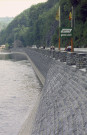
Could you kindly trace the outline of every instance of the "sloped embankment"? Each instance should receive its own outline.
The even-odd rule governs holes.
[[[65,64],[65,63],[55,60],[46,56],[42,54],[36,50],[25,49],[26,54],[28,55],[31,60],[35,65],[44,77],[46,79],[43,88],[39,103],[39,106],[36,113],[36,116],[32,130],[32,135],[87,135],[87,73],[85,72],[83,72]],[[26,123],[27,129],[29,128],[28,125]],[[30,119],[28,119],[28,123],[30,123]],[[24,134],[22,135],[25,135],[25,131],[26,129],[25,127]]]
[[[32,53],[30,56],[32,60],[44,76],[46,77],[46,79],[42,92],[42,96],[41,97],[39,107],[36,116],[35,123],[33,127],[32,135],[77,135],[86,135],[87,133],[87,74],[83,72],[71,67],[66,65],[65,63],[61,63],[60,61],[51,60],[50,58],[43,56],[39,53],[37,52],[32,55],[33,54],[31,50],[31,54]],[[46,62],[46,58],[48,61],[48,63],[47,64],[43,63]],[[48,73],[46,72],[46,71],[47,69]],[[46,73],[47,73],[47,77],[46,76]],[[36,54],[36,58],[35,56]]]

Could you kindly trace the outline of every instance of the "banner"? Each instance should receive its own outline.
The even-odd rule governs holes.
[[[60,10],[59,8],[56,14],[56,18],[55,18],[58,22],[60,18]]]
[[[72,13],[70,11],[69,16],[69,20],[73,19],[72,18]]]

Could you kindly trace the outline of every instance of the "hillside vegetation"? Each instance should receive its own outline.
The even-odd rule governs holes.
[[[11,21],[13,20],[13,17],[0,17],[0,31],[6,28]]]
[[[69,20],[69,14],[71,10],[72,5],[74,8],[75,19],[72,21],[75,22],[73,26],[74,28],[73,34],[74,36],[74,46],[77,47],[87,47],[87,0],[49,0],[45,3],[42,3],[35,5],[30,8],[26,10],[16,17],[15,18],[8,26],[7,28],[0,33],[0,44],[7,43],[11,46],[15,39],[16,40],[21,40],[24,46],[30,46],[34,45],[41,46],[45,45],[46,46],[55,45],[53,46],[58,46],[59,28],[59,23],[60,22],[56,21],[55,17],[59,7],[60,4],[61,8],[61,27],[71,27],[71,23]],[[70,39],[71,38],[62,38],[61,41],[61,46],[65,46],[64,47],[69,43]]]

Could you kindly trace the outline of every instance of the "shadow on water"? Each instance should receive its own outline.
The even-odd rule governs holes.
[[[27,57],[26,56],[22,54],[15,53],[11,54],[13,53],[1,53],[0,56],[0,60],[9,60],[10,59],[14,61],[27,60]]]

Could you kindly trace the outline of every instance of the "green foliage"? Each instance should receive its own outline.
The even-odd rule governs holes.
[[[70,0],[71,3],[73,7],[75,7],[79,4],[80,0]]]
[[[7,49],[11,48],[10,47],[10,46],[7,42],[5,45],[6,50]]]
[[[71,27],[71,21],[69,21],[69,14],[71,10],[71,7],[74,6],[74,15],[73,24],[75,21],[74,28],[74,46],[77,47],[83,47],[81,46],[87,47],[87,0],[49,0],[45,3],[42,3],[35,5],[30,8],[26,10],[16,17],[14,19],[8,26],[5,30],[1,31],[0,36],[0,44],[8,43],[11,47],[12,43],[16,40],[18,40],[22,41],[23,45],[26,46],[33,46],[31,45],[43,46],[41,45],[49,46],[51,45],[58,46],[58,42],[59,32],[58,24],[59,22],[55,20],[56,13],[58,10],[60,4],[61,8],[61,27]],[[61,41],[61,46],[65,47],[70,41],[70,38],[62,38]]]
[[[71,10],[72,12],[71,8],[73,5],[74,9],[73,7],[74,10],[73,13],[74,11],[73,20],[74,29],[73,27],[74,31],[73,29],[74,46],[75,47],[87,47],[87,42],[86,38],[87,34],[87,0],[65,0],[67,1],[62,0],[61,3],[61,13],[62,11],[61,16],[61,20],[64,20],[61,22],[61,26],[64,27],[70,27],[71,23],[68,18],[69,18],[69,14]],[[66,46],[64,45],[70,41],[70,39],[69,38],[63,39],[65,38],[62,38],[62,42],[61,40],[63,46]]]
[[[13,19],[12,17],[0,17],[0,31],[6,28],[7,26]]]

